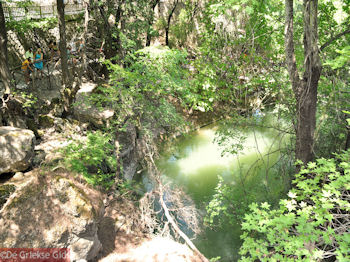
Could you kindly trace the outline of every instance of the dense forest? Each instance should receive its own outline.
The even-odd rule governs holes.
[[[1,252],[18,248],[55,249],[69,249],[69,257],[57,261],[350,261],[350,0],[167,0],[0,0],[0,246],[1,261],[12,261]]]

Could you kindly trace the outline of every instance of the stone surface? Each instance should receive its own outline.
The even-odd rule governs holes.
[[[33,159],[33,166],[36,167],[40,166],[45,160],[46,156],[46,154],[44,150],[35,150],[35,155]]]
[[[0,127],[0,174],[5,173],[13,172],[22,171],[26,170],[31,164],[32,159],[34,155],[35,136],[32,130],[22,129],[8,126]]]
[[[120,153],[120,157],[123,165],[123,175],[124,179],[128,180],[132,180],[137,170],[138,164],[140,159],[140,155],[137,153],[140,151],[138,147],[137,130],[135,126],[136,125],[128,124],[125,132],[121,132],[118,136],[118,140],[123,146],[121,147],[126,148]]]
[[[40,115],[39,118],[39,124],[40,128],[49,128],[54,126],[54,122],[55,118],[53,116],[49,115]]]
[[[85,186],[70,178],[70,175],[63,172],[51,173],[41,171],[32,171],[25,183],[21,184],[10,197],[4,206],[0,214],[0,248],[22,248],[20,247],[33,248],[52,247],[61,248],[70,248],[71,257],[71,261],[85,260],[88,261],[94,259],[102,247],[97,235],[99,219],[103,216],[104,208],[101,193]]]
[[[24,173],[22,172],[16,172],[14,176],[12,178],[16,180],[23,179],[24,175]]]
[[[171,239],[162,237],[158,237],[153,239],[145,241],[141,244],[135,248],[127,250],[122,253],[114,253],[100,260],[100,262],[122,262],[126,261],[131,262],[142,262],[146,261],[159,262],[198,262],[203,261],[193,253],[186,245],[178,243]]]
[[[5,185],[0,185],[0,210],[6,202],[7,200],[10,196],[15,190],[15,186],[11,184],[7,184]]]
[[[88,101],[89,96],[91,95],[96,87],[96,85],[91,83],[84,83],[83,87],[77,92],[74,110],[74,115],[79,121],[83,122],[87,122],[91,123],[96,126],[101,126],[108,122],[114,115],[114,111],[111,109],[107,109],[105,108],[100,110],[100,109],[96,107],[91,105]]]

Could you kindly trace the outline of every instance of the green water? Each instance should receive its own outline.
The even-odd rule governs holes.
[[[201,213],[205,217],[205,208],[212,198],[220,176],[238,192],[242,192],[243,186],[247,195],[254,195],[255,199],[262,200],[269,199],[268,195],[273,196],[277,199],[283,194],[286,181],[276,173],[280,154],[278,149],[284,145],[285,137],[272,129],[256,128],[245,129],[246,140],[243,145],[243,150],[237,155],[228,155],[222,156],[222,148],[214,142],[217,126],[209,126],[182,138],[177,139],[170,144],[166,145],[163,153],[158,163],[159,168],[167,179],[181,187],[192,197]],[[204,227],[203,233],[193,241],[203,254],[209,258],[221,256],[220,261],[235,261],[239,258],[238,251],[241,244],[239,220],[235,225],[226,225],[216,228]],[[239,130],[238,125],[232,128]]]

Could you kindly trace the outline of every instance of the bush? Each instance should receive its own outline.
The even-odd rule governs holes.
[[[241,237],[244,242],[240,249],[241,261],[254,261],[258,260],[265,261],[320,261],[326,259],[341,261],[350,261],[350,236],[348,227],[350,220],[350,150],[332,159],[318,159],[315,163],[311,163],[298,174],[294,181],[294,188],[288,193],[289,199],[280,200],[279,209],[271,210],[268,203],[250,205],[250,213],[246,214],[242,225],[243,233]]]
[[[86,181],[90,184],[96,186],[102,186],[107,189],[113,184],[117,165],[116,158],[114,154],[114,147],[109,136],[99,132],[89,133],[86,141],[74,141],[65,148],[63,150],[66,157],[64,160],[69,169],[82,174]]]

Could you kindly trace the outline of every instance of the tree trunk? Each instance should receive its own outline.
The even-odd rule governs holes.
[[[4,85],[5,90],[0,90],[0,98],[2,93],[8,94],[10,93],[11,81],[11,76],[8,65],[8,60],[7,39],[7,33],[5,21],[5,18],[2,5],[2,1],[0,1],[0,76],[2,81]]]
[[[148,24],[146,40],[146,46],[150,46],[152,36],[151,31],[153,25],[154,19],[154,10],[157,5],[158,4],[160,0],[154,0],[151,2],[150,11],[150,15],[148,20]]]
[[[119,60],[121,60],[125,57],[123,57],[122,46],[120,37],[120,33],[123,32],[124,28],[123,23],[126,22],[122,20],[123,11],[122,6],[124,2],[124,0],[120,0],[122,1],[118,1],[118,7],[116,11],[115,27],[116,33],[117,31],[115,40],[116,50],[117,54],[119,54]],[[118,25],[120,21],[121,22],[121,28],[120,31]]]
[[[293,32],[293,0],[285,0],[286,16],[285,33],[286,57],[288,70],[295,98],[297,103],[296,107],[297,123],[295,128],[296,134],[296,139],[295,156],[305,164],[314,159],[314,153],[313,149],[314,141],[314,135],[316,123],[317,93],[318,83],[321,72],[321,64],[319,56],[318,41],[318,29],[317,18],[318,0],[304,0],[304,70],[303,77],[301,80],[297,69],[294,47]]]
[[[344,150],[347,151],[350,147],[350,127],[347,127],[347,132],[348,130],[347,137]]]
[[[72,91],[72,85],[68,67],[68,61],[66,41],[66,34],[65,21],[64,6],[63,0],[57,0],[57,10],[59,22],[59,28],[60,40],[59,45],[61,65],[62,70],[62,74],[63,90],[61,96],[62,96],[63,106],[64,109],[61,117],[65,117],[71,114],[71,107],[76,95]]]
[[[100,14],[104,23],[103,33],[104,31],[106,42],[105,40],[106,45],[105,52],[104,52],[107,59],[114,57],[117,54],[121,55],[121,47],[120,34],[119,30],[118,25],[121,19],[122,13],[122,7],[123,1],[117,1],[118,6],[116,9],[112,1],[108,0],[110,1],[107,1],[107,14],[106,12],[103,5],[99,5],[98,9],[99,7]],[[108,15],[111,14],[115,14],[115,26],[113,27],[110,24],[108,20]],[[113,28],[116,31],[117,32],[113,32]]]
[[[85,8],[84,19],[84,30],[82,38],[83,47],[81,51],[82,59],[82,66],[83,70],[87,70],[87,62],[88,64],[87,58],[87,54],[86,49],[87,51],[86,44],[86,40],[88,32],[89,18],[89,13],[90,5],[89,0],[85,0],[83,3]]]
[[[106,58],[108,59],[114,56],[115,56],[116,52],[114,52],[113,45],[113,39],[112,35],[111,28],[108,22],[108,19],[103,6],[101,5],[98,6],[100,13],[100,14],[104,22],[104,26],[105,38],[106,39],[105,44],[106,47],[104,51]]]
[[[169,33],[171,21],[173,15],[178,4],[179,0],[175,0],[177,1],[174,1],[173,6],[168,16],[167,23],[165,30],[165,35],[166,35],[165,39],[166,43],[166,46],[169,46]]]

